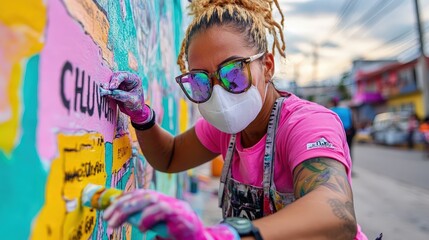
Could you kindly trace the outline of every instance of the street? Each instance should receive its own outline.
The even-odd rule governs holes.
[[[355,144],[353,152],[354,156],[354,170],[357,176],[353,178],[353,187],[355,203],[355,209],[358,221],[364,231],[368,236],[369,239],[374,239],[382,231],[385,239],[394,240],[412,239],[425,240],[429,239],[429,160],[423,158],[423,153],[419,151],[411,151],[403,149],[394,149],[381,146],[367,145],[359,145]]]
[[[413,186],[423,188],[429,191],[429,159],[424,157],[423,153],[420,151],[411,151],[404,149],[399,149],[388,147],[373,145],[355,144],[354,147],[353,154],[354,164],[356,168],[364,168],[378,175],[385,176]]]
[[[425,240],[429,239],[429,160],[424,159],[421,151],[411,151],[374,145],[355,144],[353,151],[355,176],[352,180],[355,204],[355,209],[358,222],[369,239],[373,240],[382,232],[386,240]],[[219,222],[221,218],[221,211],[217,206],[217,197],[214,193],[218,188],[219,178],[209,178],[209,181],[200,182],[199,193],[194,195],[190,194],[187,197],[193,207],[202,218],[206,225],[211,225]],[[206,164],[196,169],[198,173],[206,176],[210,176],[210,165]]]

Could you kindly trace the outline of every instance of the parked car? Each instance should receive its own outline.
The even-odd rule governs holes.
[[[372,129],[371,127],[367,127],[366,128],[358,129],[354,138],[354,142],[355,141],[358,143],[371,143],[373,142],[372,133]]]
[[[381,113],[375,116],[373,123],[372,132],[372,137],[375,143],[383,144],[388,145],[392,145],[405,144],[407,141],[408,122],[409,114],[408,112],[384,112],[386,113]]]

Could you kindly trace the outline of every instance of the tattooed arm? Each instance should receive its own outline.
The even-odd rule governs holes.
[[[353,196],[344,165],[338,161],[326,158],[316,158],[305,161],[296,168],[294,172],[294,181],[295,197],[298,199],[302,198],[308,195],[308,198],[314,198],[319,196],[326,201],[322,202],[320,207],[327,207],[331,209],[331,213],[337,218],[332,223],[336,226],[331,233],[339,239],[353,239],[356,234],[356,223],[353,202]]]
[[[326,158],[315,158],[306,161],[297,166],[294,170],[294,185],[296,201],[275,214],[253,222],[260,230],[265,239],[286,239],[290,240],[295,239],[327,239],[331,240],[338,239],[352,239],[356,236],[357,228],[354,211],[352,190],[348,181],[344,165],[338,161]]]

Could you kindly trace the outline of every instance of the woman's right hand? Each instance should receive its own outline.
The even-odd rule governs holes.
[[[236,240],[240,239],[236,230],[230,226],[225,224],[220,224],[209,227],[205,227],[202,221],[187,202],[175,198],[152,190],[142,189],[138,189],[125,194],[114,201],[104,212],[103,217],[108,223],[109,227],[117,228],[127,221],[131,221],[137,228],[143,232],[150,230],[157,226],[160,234],[169,235],[166,239],[183,240],[193,239],[204,240]],[[130,220],[136,214],[141,214],[134,217],[137,221]]]
[[[129,116],[132,122],[138,124],[143,124],[147,122],[151,117],[151,109],[145,104],[144,99],[144,93],[141,80],[138,75],[128,72],[115,72],[112,76],[109,82],[101,85],[101,95],[114,99],[117,103],[121,111]]]

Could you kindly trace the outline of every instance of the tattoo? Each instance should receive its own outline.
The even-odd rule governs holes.
[[[294,172],[294,190],[296,198],[302,197],[313,190],[321,186],[323,186],[335,192],[351,197],[352,195],[349,182],[346,174],[344,166],[338,161],[326,158],[315,158],[306,161],[297,166]]]
[[[331,198],[327,200],[327,202],[331,208],[334,215],[342,221],[342,226],[341,233],[344,235],[345,239],[353,239],[356,233],[356,226],[352,192],[345,169],[343,164],[335,160],[327,158],[314,158],[306,161],[297,166],[294,171],[294,187],[295,197],[298,199],[309,193],[315,189],[323,187],[333,192],[343,196],[339,198]],[[339,234],[337,232],[333,234]]]
[[[354,211],[353,204],[351,201],[347,201],[344,203],[341,201],[337,199],[329,199],[328,202],[331,207],[334,214],[336,216],[343,221],[342,227],[342,231],[341,232],[345,235],[349,235],[349,237],[346,237],[352,239],[356,234],[356,229],[355,216]]]

